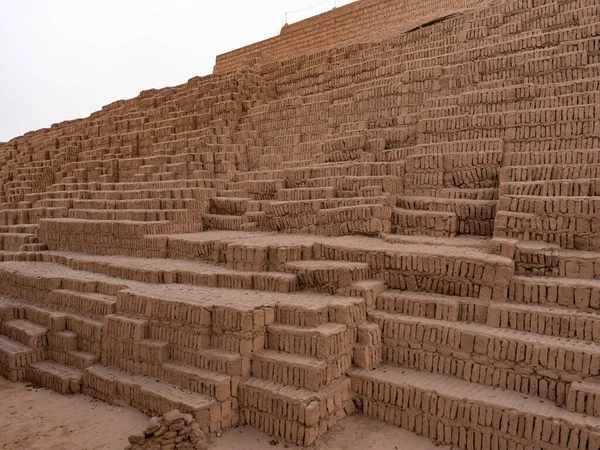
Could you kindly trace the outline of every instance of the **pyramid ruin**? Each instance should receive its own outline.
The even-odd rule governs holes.
[[[64,393],[84,393],[108,402],[121,402],[156,417],[175,409],[192,416],[207,433],[247,424],[291,443],[308,446],[345,416],[359,412],[463,450],[599,450],[600,438],[600,2],[593,0],[362,0],[284,28],[277,37],[217,57],[214,73],[174,87],[144,91],[134,99],[117,101],[83,119],[59,123],[0,145],[0,375],[12,380],[28,380]]]

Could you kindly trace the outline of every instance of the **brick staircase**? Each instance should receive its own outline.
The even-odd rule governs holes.
[[[110,104],[88,118],[65,122],[0,144],[0,375],[13,381],[26,380],[63,393],[83,393],[111,403],[132,406],[152,416],[175,408],[193,415],[204,430],[212,432],[247,424],[295,445],[309,446],[346,416],[358,412],[463,449],[600,449],[600,175],[599,101],[600,7],[592,0],[526,0],[414,2],[368,0],[351,5],[285,30],[280,36],[218,58],[214,74]],[[299,29],[316,39],[292,43]],[[355,33],[365,23],[382,25]],[[332,17],[346,26],[325,26]]]

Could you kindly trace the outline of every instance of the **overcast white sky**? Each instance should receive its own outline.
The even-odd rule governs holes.
[[[182,84],[193,76],[211,74],[216,55],[278,34],[287,12],[318,5],[322,0],[18,0],[0,0],[0,141],[7,141],[28,131],[45,127],[63,120],[85,117],[107,104],[119,99],[136,97],[141,90]],[[288,15],[289,23],[332,9],[335,0],[330,0],[307,11]],[[337,0],[338,7],[354,0]]]

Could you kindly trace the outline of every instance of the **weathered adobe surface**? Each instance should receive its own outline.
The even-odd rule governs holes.
[[[194,79],[182,86],[144,92],[135,99],[117,102],[88,117],[22,136],[0,146],[1,178],[0,248],[0,375],[13,380],[26,379],[63,392],[83,392],[103,400],[131,405],[153,416],[176,409],[193,417],[205,432],[248,424],[293,443],[308,446],[345,416],[358,411],[462,449],[600,449],[600,191],[600,98],[600,6],[593,0],[506,0],[470,9],[414,31],[388,28],[360,39],[285,59],[262,54],[241,68]],[[357,12],[382,2],[360,4],[334,12],[358,24]],[[324,16],[297,26],[317,29],[329,19]],[[456,4],[441,2],[435,12],[455,11]]]

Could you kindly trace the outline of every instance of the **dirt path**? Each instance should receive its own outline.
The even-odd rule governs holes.
[[[11,383],[0,377],[0,450],[123,450],[127,444],[128,435],[143,430],[149,418],[134,409],[112,406],[83,395],[65,396],[24,383]],[[361,414],[344,420],[318,442],[311,450],[421,450],[445,449],[425,439],[379,421],[368,419]],[[276,442],[270,437],[250,427],[243,427],[225,432],[222,436],[213,438],[212,450],[274,450],[281,449],[294,450],[298,447]]]

